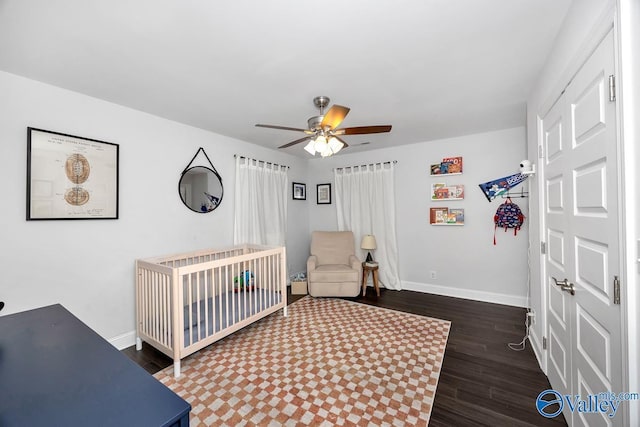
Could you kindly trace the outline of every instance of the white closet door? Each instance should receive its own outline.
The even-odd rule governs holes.
[[[621,312],[619,304],[614,303],[614,279],[619,275],[618,170],[615,102],[609,101],[609,76],[614,74],[614,44],[612,30],[579,71],[556,104],[543,120],[543,138],[545,197],[546,281],[548,288],[548,374],[552,387],[563,394],[578,395],[584,400],[590,395],[611,391],[623,392],[622,369]],[[566,404],[563,412],[570,425],[622,425],[623,415],[620,409],[614,418],[605,414],[573,411]]]

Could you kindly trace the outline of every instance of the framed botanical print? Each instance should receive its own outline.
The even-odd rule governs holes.
[[[27,141],[27,203],[26,220],[117,219],[119,211],[119,146],[112,143],[29,127]]]

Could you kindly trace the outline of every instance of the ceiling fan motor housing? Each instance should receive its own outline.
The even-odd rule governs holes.
[[[324,117],[324,115],[320,115],[318,116],[314,116],[308,119],[308,128],[313,131],[322,129],[321,128],[321,124]]]
[[[321,124],[324,117],[324,111],[325,107],[329,105],[330,101],[330,98],[326,96],[318,96],[313,99],[314,106],[320,110],[320,115],[312,117],[308,119],[308,126],[309,130],[316,131],[321,130]]]

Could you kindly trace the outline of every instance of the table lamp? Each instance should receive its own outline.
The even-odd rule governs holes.
[[[372,256],[370,251],[376,249],[376,241],[374,236],[369,234],[363,236],[361,243],[361,248],[368,251],[368,256],[367,254],[366,262],[372,262],[373,260]]]

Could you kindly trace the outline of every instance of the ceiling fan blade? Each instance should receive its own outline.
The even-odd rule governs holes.
[[[333,105],[327,112],[324,116],[320,126],[324,129],[327,127],[332,130],[339,126],[342,122],[350,110],[348,107],[337,105]]]
[[[334,132],[335,135],[353,135],[366,134],[381,133],[390,132],[392,125],[380,125],[378,126],[369,126],[353,127],[340,129],[336,129]]]
[[[305,141],[310,139],[312,137],[306,136],[304,137],[293,141],[278,147],[280,149],[289,147],[294,145]]]
[[[259,127],[270,128],[274,129],[285,130],[296,131],[308,133],[312,133],[311,131],[307,129],[297,128],[282,126],[273,125],[261,124],[257,124],[254,126]]]

